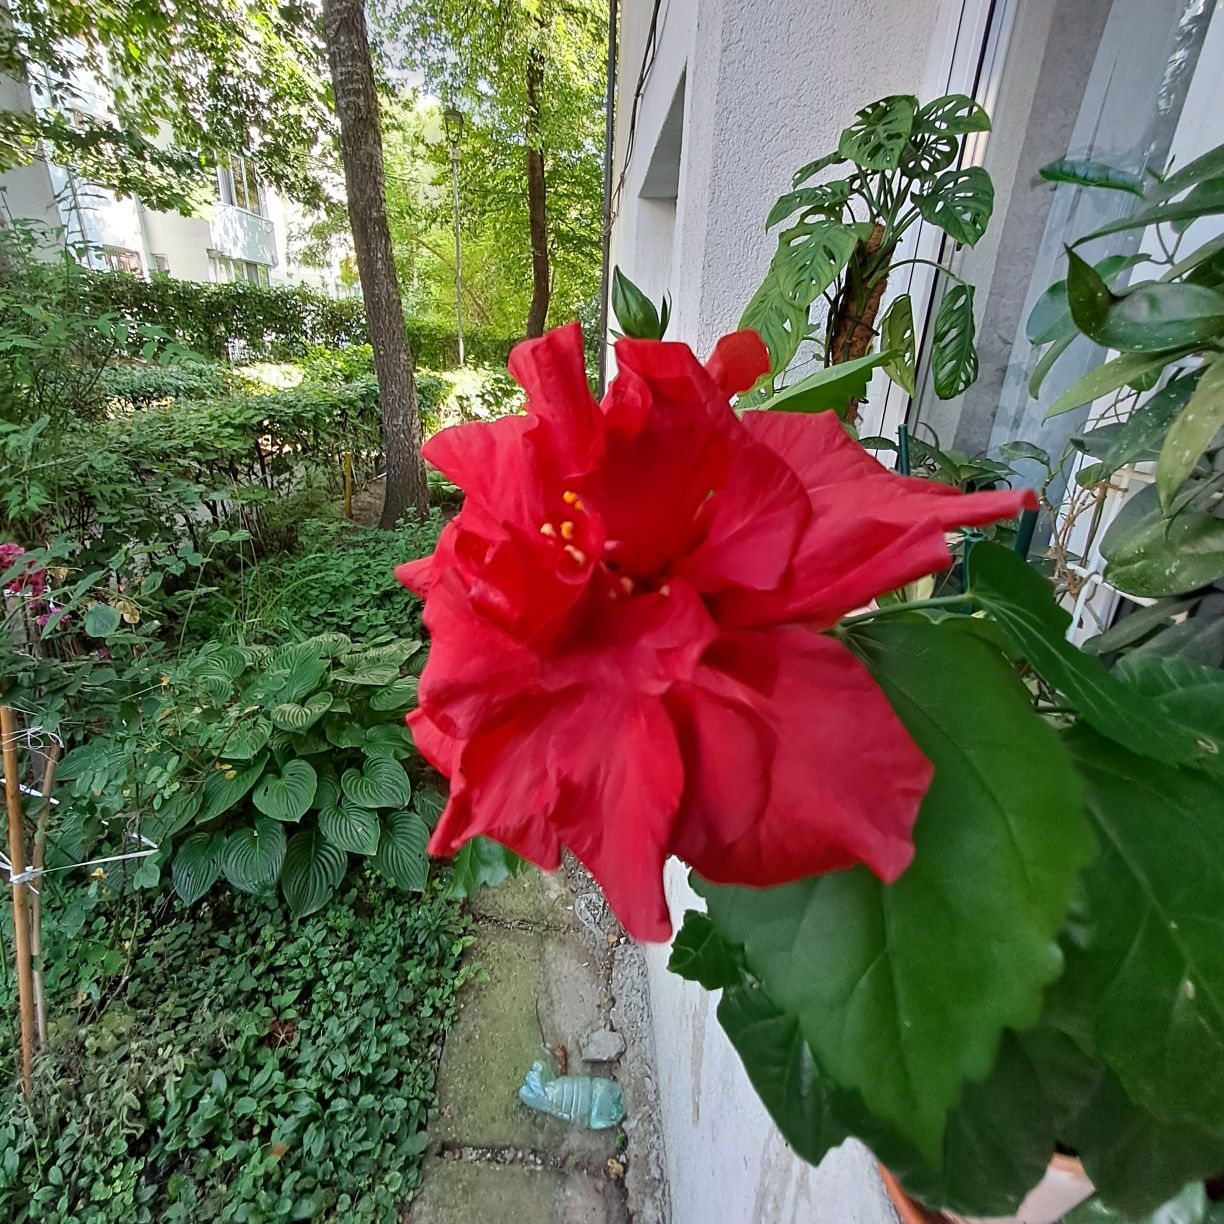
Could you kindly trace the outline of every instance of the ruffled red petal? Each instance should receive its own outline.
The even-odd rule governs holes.
[[[750,389],[770,368],[770,358],[766,347],[757,331],[746,329],[721,337],[705,365],[705,369],[727,398]]]

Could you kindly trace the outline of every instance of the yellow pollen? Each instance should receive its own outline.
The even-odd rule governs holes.
[[[583,551],[571,545],[566,545],[564,551],[580,566],[585,565],[587,561],[587,556]]]
[[[571,490],[563,491],[562,499],[565,504],[572,506],[579,506],[579,498],[577,493]]]
[[[575,524],[571,521],[563,521],[560,526],[560,533],[562,538],[568,541],[573,539],[575,534]]]
[[[663,596],[668,596],[671,590],[670,585],[665,583],[659,587],[659,593]]]
[[[540,534],[549,538],[555,538],[557,534],[556,528],[551,523],[545,522],[540,528]]]
[[[634,589],[634,584],[632,579],[627,576],[621,576],[619,580],[620,587],[626,595],[631,595]]]

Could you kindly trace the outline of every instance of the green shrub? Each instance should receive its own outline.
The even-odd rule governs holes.
[[[350,866],[349,854],[368,858],[380,873],[400,889],[420,892],[427,882],[427,831],[443,805],[403,723],[404,712],[415,704],[419,641],[397,639],[356,647],[345,634],[332,633],[275,647],[211,644],[168,667],[158,687],[114,727],[69,752],[60,764],[60,816],[95,842],[148,838],[161,849],[144,863],[133,882],[137,887],[157,888],[164,865],[170,865],[174,889],[187,905],[200,900],[222,878],[239,891],[271,896],[278,886],[295,917],[326,906]],[[404,767],[413,758],[413,776]]]
[[[143,409],[188,400],[192,401],[220,398],[235,390],[235,380],[231,368],[222,364],[186,361],[170,365],[132,364],[109,366],[103,369],[98,378],[98,393],[113,406],[124,410]]]
[[[0,1106],[0,1218],[62,1224],[192,1224],[208,1220],[398,1222],[419,1182],[426,1118],[434,1102],[436,1060],[467,970],[459,961],[470,939],[457,905],[436,885],[411,906],[372,878],[324,912],[299,923],[255,898],[222,899],[184,914],[174,905],[159,923],[96,902],[105,884],[88,889],[96,909],[76,903],[86,889],[60,887],[46,903],[51,1024],[50,1050],[41,1060],[32,1110],[12,1091]],[[10,975],[0,981],[0,1003],[10,1015],[15,1007]]]

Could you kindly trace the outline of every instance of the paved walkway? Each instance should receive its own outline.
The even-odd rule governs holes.
[[[575,863],[551,876],[532,870],[494,890],[483,890],[473,903],[477,940],[472,952],[487,976],[464,989],[459,1018],[447,1039],[439,1073],[439,1108],[432,1122],[422,1190],[410,1208],[410,1224],[473,1224],[485,1220],[514,1224],[667,1224],[668,1216],[641,952],[625,938],[593,884]],[[571,1126],[530,1110],[518,1100],[518,1089],[533,1060],[567,1061],[571,1074],[604,1074],[622,1083],[627,1113],[624,1125],[597,1133]],[[584,1062],[583,1055],[615,1056],[624,1040],[624,1053],[605,1062]]]

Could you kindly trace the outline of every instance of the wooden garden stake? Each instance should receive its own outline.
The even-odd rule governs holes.
[[[14,950],[18,983],[18,995],[20,1019],[21,1065],[23,1089],[26,1097],[31,1096],[34,1041],[34,998],[30,944],[27,883],[23,880],[11,883],[14,936]],[[24,874],[27,866],[25,852],[18,758],[16,746],[16,723],[11,707],[0,704],[0,736],[3,742],[3,766],[8,822],[9,857],[13,876]]]

